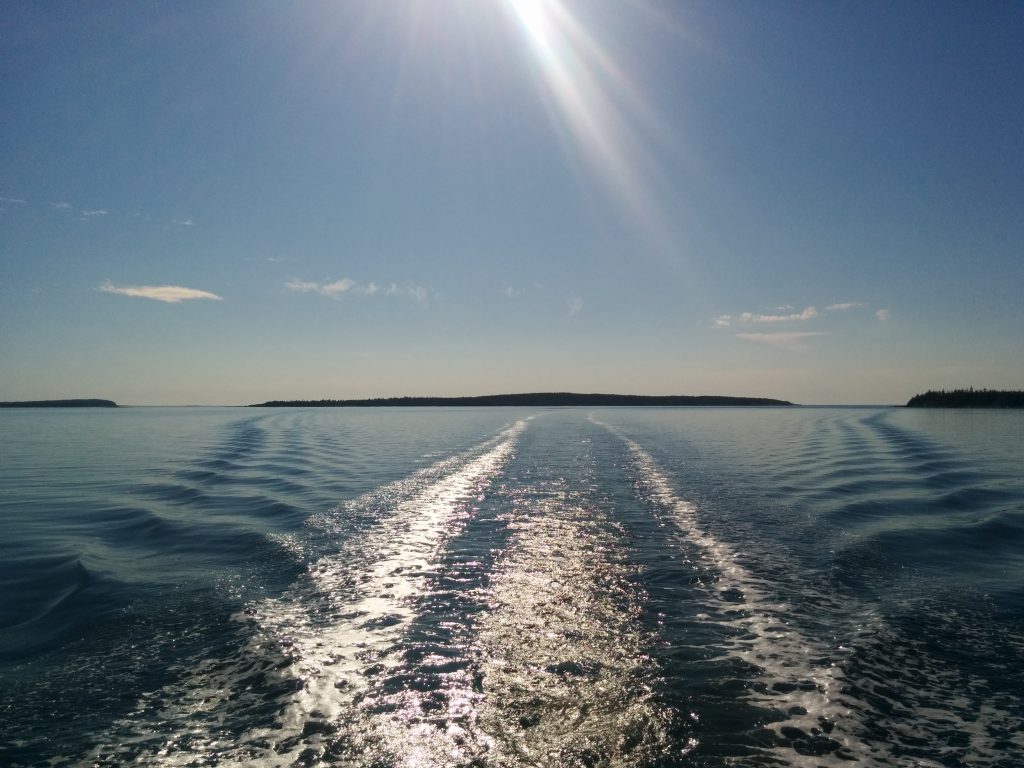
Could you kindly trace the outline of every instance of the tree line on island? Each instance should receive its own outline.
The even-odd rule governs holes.
[[[557,393],[533,393],[456,397],[398,397],[363,399],[277,400],[256,404],[249,407],[391,407],[440,406],[679,406],[793,406],[789,401],[765,398],[708,395],[700,396],[667,395],[663,396],[611,394],[587,394],[561,392]]]
[[[354,399],[275,400],[254,404],[248,407],[415,407],[448,406],[689,406],[794,406],[790,401],[767,398],[703,395],[699,396],[669,395],[663,396],[557,392],[553,393],[532,393],[455,397],[397,397]],[[1024,391],[983,389],[931,390],[914,396],[906,403],[906,407],[954,408],[1024,408]],[[112,400],[93,398],[0,402],[0,408],[118,408],[118,404]]]
[[[1024,391],[977,389],[970,387],[965,389],[943,390],[930,390],[923,394],[916,395],[907,402],[906,407],[970,408],[1024,408]]]
[[[119,407],[116,402],[110,400],[91,398],[76,398],[74,399],[66,399],[31,401],[14,401],[0,402],[0,408],[72,408],[93,407],[114,408]]]

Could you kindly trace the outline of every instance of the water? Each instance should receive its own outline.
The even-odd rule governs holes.
[[[140,409],[0,411],[0,764],[7,766],[638,766],[1020,766],[1024,751],[1024,412],[881,409]]]

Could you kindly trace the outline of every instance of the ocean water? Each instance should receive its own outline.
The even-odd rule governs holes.
[[[7,766],[623,766],[1024,766],[1024,412],[844,408],[292,409],[127,408],[0,411],[0,765]]]

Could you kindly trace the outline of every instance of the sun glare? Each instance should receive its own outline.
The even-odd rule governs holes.
[[[667,236],[659,204],[651,190],[650,176],[654,173],[644,149],[645,140],[656,132],[656,121],[639,87],[628,78],[622,68],[563,0],[506,0],[507,5],[521,29],[547,89],[552,93],[560,115],[569,128],[574,144],[617,205],[655,242],[664,244]]]
[[[543,44],[548,35],[550,22],[547,0],[510,0],[512,9],[533,41],[537,44]]]

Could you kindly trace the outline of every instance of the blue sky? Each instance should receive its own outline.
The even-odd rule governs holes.
[[[805,403],[898,403],[927,388],[964,386],[1024,388],[1024,5],[1008,2],[630,2],[626,0],[339,0],[335,2],[4,3],[0,28],[0,400],[95,396],[130,404],[247,403],[269,399],[513,392],[550,390],[773,396]]]

